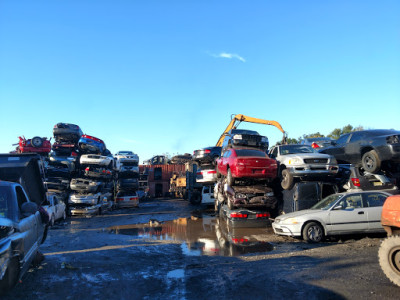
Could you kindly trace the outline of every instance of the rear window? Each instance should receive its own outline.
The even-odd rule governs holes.
[[[263,152],[258,150],[248,149],[239,149],[241,150],[236,150],[236,155],[239,157],[249,156],[252,157],[268,157],[265,155],[267,154]]]

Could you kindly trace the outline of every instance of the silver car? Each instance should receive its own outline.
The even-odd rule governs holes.
[[[324,154],[318,152],[308,145],[288,144],[290,145],[278,145],[271,148],[268,154],[270,157],[276,159],[279,163],[279,174],[282,180],[281,183],[283,189],[291,189],[294,184],[294,178],[307,179],[318,179],[336,175],[339,169],[336,159],[333,156]]]
[[[308,210],[303,210],[283,215],[276,218],[272,225],[273,229],[276,234],[282,235],[303,237],[303,239],[309,242],[321,242],[325,236],[334,235],[364,233],[370,233],[385,232],[380,222],[383,203],[390,194],[385,192],[375,191],[353,191],[351,192],[333,194],[325,198]]]

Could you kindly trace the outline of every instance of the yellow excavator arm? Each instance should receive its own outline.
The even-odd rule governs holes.
[[[260,119],[246,116],[241,114],[236,114],[232,119],[220,137],[216,145],[217,146],[221,146],[225,135],[228,131],[232,129],[236,129],[238,125],[242,122],[258,123],[259,124],[271,125],[277,127],[283,134],[283,136],[282,143],[286,143],[286,133],[283,129],[282,127],[277,121],[267,120]]]

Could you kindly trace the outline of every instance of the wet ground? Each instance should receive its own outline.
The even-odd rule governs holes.
[[[396,299],[400,297],[400,289],[392,285],[379,268],[377,257],[378,248],[383,236],[367,236],[346,237],[315,245],[305,243],[301,240],[273,235],[271,227],[249,228],[234,227],[226,219],[214,216],[213,210],[191,206],[184,200],[159,199],[141,203],[139,208],[119,210],[92,217],[74,217],[50,230],[48,238],[41,248],[46,258],[39,267],[30,269],[23,279],[5,299],[212,299],[323,299]]]

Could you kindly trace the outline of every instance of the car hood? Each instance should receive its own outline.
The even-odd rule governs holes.
[[[294,154],[289,154],[280,156],[280,160],[284,159],[299,158],[304,159],[311,158],[315,158],[328,159],[332,157],[332,156],[328,154],[318,153],[298,153]]]
[[[305,210],[302,210],[295,212],[290,213],[279,216],[275,219],[279,219],[281,221],[285,219],[298,217],[306,215],[310,215],[315,213],[319,213],[323,210],[315,209],[309,209]]]

